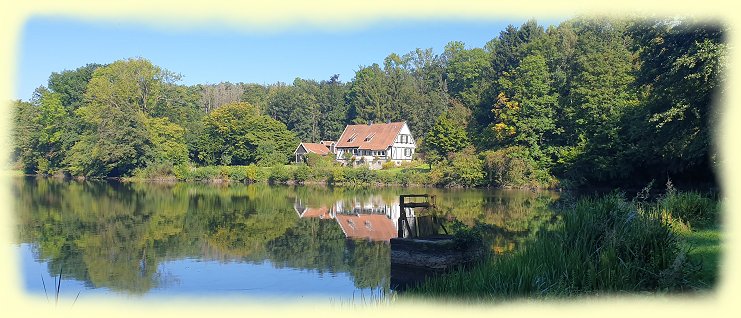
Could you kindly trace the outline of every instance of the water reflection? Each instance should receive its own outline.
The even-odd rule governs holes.
[[[28,290],[43,294],[38,271],[49,278],[61,272],[66,284],[105,293],[140,295],[192,293],[219,293],[229,291],[251,295],[297,295],[293,291],[301,290],[301,294],[349,296],[360,291],[387,290],[389,285],[389,238],[395,236],[399,193],[425,193],[437,195],[439,210],[467,225],[488,224],[492,230],[488,233],[494,251],[507,251],[552,217],[547,206],[557,198],[556,194],[519,191],[444,190],[436,189],[359,189],[254,185],[217,186],[201,184],[129,184],[99,181],[71,182],[50,179],[12,178],[12,185],[18,239],[22,252],[23,274]]]
[[[387,241],[397,236],[397,224],[400,213],[398,200],[387,203],[381,196],[372,195],[363,200],[357,197],[337,200],[334,204],[328,206],[310,207],[302,198],[297,198],[294,204],[294,209],[301,218],[317,218],[325,220],[335,220],[347,239],[365,239],[373,241]],[[407,213],[413,215],[413,210]]]

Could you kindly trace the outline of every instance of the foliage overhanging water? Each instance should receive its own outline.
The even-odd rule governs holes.
[[[18,240],[25,288],[28,292],[43,295],[42,276],[49,282],[62,271],[62,295],[97,294],[137,297],[187,295],[241,296],[292,299],[308,298],[345,299],[386,294],[389,288],[389,240],[380,231],[395,228],[399,193],[427,193],[437,195],[439,211],[469,226],[479,223],[488,224],[486,237],[494,253],[510,251],[552,217],[549,204],[558,199],[558,193],[511,190],[450,190],[423,188],[404,188],[362,189],[298,186],[238,185],[223,186],[191,183],[161,184],[90,181],[83,182],[36,178],[18,177],[12,180]]]

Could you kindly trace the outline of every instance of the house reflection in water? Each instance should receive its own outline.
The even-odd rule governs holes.
[[[398,201],[389,203],[384,202],[380,197],[372,196],[364,201],[354,199],[349,201],[340,200],[330,207],[323,206],[319,207],[311,207],[300,199],[297,199],[294,204],[294,208],[300,218],[307,218],[334,219],[339,225],[347,238],[360,239],[366,239],[374,241],[388,241],[392,238],[397,237],[397,224],[400,213]],[[413,211],[408,209],[407,214],[413,217]]]

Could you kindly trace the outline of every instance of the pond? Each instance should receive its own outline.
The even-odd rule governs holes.
[[[381,297],[389,292],[390,272],[390,249],[388,240],[396,235],[399,194],[435,194],[439,212],[463,225],[487,224],[486,241],[494,254],[510,251],[542,225],[554,218],[549,206],[559,198],[558,193],[509,190],[436,189],[430,188],[335,188],[322,186],[222,185],[187,183],[162,184],[154,183],[125,183],[109,181],[70,181],[15,176],[11,181],[16,223],[16,248],[20,259],[23,285],[27,294],[54,297],[54,280],[61,276],[60,298],[80,298],[102,295],[123,298],[140,298],[190,296],[241,297],[284,300],[315,299],[340,300]]]

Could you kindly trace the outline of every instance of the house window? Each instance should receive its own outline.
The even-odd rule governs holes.
[[[412,154],[412,149],[408,148],[405,148],[404,150],[404,154],[406,157],[410,157]]]
[[[365,139],[365,142],[368,142],[369,141],[374,137],[375,133],[373,133],[369,134]]]
[[[358,134],[352,134],[348,140],[348,142],[350,142],[354,141],[357,135]]]
[[[404,135],[400,135],[400,143],[408,144],[413,142],[410,135],[402,134]]]

